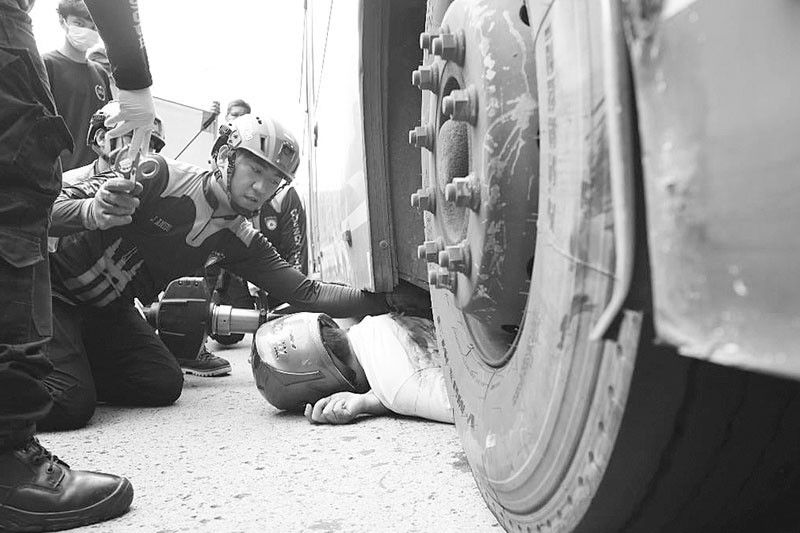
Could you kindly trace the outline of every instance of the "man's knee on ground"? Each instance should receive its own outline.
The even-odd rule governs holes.
[[[178,366],[174,369],[164,370],[157,375],[151,376],[136,383],[136,387],[138,399],[137,404],[148,406],[164,406],[173,404],[181,395],[184,380],[182,371]]]
[[[154,405],[169,405],[175,402],[181,396],[184,379],[182,370],[178,369],[177,371],[171,371],[161,376],[160,386],[154,390],[153,397]]]
[[[51,391],[53,398],[53,405],[48,415],[42,420],[37,423],[38,429],[44,431],[74,430],[84,427],[92,417],[95,411],[97,400],[95,390],[89,387],[76,386],[66,391]]]

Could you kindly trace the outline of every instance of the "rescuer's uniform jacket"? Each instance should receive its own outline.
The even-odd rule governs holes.
[[[154,156],[160,165],[159,171],[151,178],[142,180],[143,190],[131,224],[103,230],[78,230],[84,226],[81,212],[84,202],[90,202],[104,181],[115,176],[111,173],[92,176],[64,187],[53,207],[53,235],[79,231],[62,237],[58,249],[52,256],[51,274],[54,296],[69,303],[103,307],[118,301],[131,301],[135,296],[145,303],[151,303],[170,280],[196,272],[213,252],[223,259],[220,265],[300,309],[311,309],[337,316],[349,316],[387,312],[385,296],[347,287],[310,280],[282,259],[264,236],[257,231],[249,221],[240,215],[214,216],[218,202],[210,187],[213,173],[181,162]]]
[[[291,265],[305,274],[308,269],[308,250],[306,232],[306,214],[300,198],[294,187],[287,187],[271,201],[264,204],[258,215],[258,228],[275,248],[279,255]]]

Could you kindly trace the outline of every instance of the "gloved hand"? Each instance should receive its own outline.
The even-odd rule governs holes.
[[[133,138],[130,145],[129,154],[130,160],[135,160],[137,154],[145,155],[149,147],[150,137],[153,130],[155,117],[155,109],[153,99],[149,88],[135,90],[119,90],[118,99],[120,106],[120,111],[117,115],[109,117],[105,120],[105,125],[113,128],[106,134],[111,138],[120,137],[133,130]]]
[[[132,222],[132,216],[141,201],[135,195],[142,191],[142,187],[140,183],[122,178],[112,178],[107,180],[95,194],[94,198],[86,202],[87,207],[84,216],[84,222],[87,229],[99,229],[104,230],[109,228],[128,224]]]

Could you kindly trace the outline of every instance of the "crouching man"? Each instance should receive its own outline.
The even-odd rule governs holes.
[[[170,280],[197,272],[212,253],[221,260],[220,265],[300,309],[319,311],[338,317],[388,312],[391,295],[377,294],[311,280],[282,260],[266,239],[247,220],[291,180],[299,164],[299,148],[293,136],[278,123],[266,117],[250,113],[221,128],[212,152],[212,169],[207,171],[157,155],[139,168],[149,167],[149,174],[128,187],[115,173],[93,174],[64,187],[54,206],[52,235],[61,237],[57,251],[51,255],[55,331],[47,354],[56,370],[44,381],[53,396],[54,408],[39,426],[43,429],[67,429],[83,427],[92,416],[97,400],[119,405],[156,406],[171,404],[180,396],[183,380],[181,366],[133,305],[134,298],[150,304]],[[216,365],[211,354],[205,364]]]
[[[263,396],[278,409],[302,411],[312,423],[342,424],[351,422],[361,415],[379,415],[393,413],[453,424],[453,412],[448,398],[433,325],[428,319],[393,313],[367,317],[346,331],[324,313],[300,313],[273,320],[260,327],[254,338],[256,351],[251,362],[256,383]]]

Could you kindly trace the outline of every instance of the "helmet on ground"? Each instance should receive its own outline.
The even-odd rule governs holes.
[[[364,377],[357,372],[358,364],[345,333],[328,315],[320,313],[299,313],[284,316],[264,324],[256,331],[251,364],[257,387],[263,396],[276,408],[284,410],[302,410],[305,405],[337,392],[345,391],[363,393],[370,389]]]
[[[284,180],[284,185],[277,190],[275,194],[294,179],[294,174],[299,165],[299,146],[293,135],[277,121],[254,114],[246,114],[235,118],[232,122],[220,126],[218,136],[212,148],[212,161],[217,178],[221,181],[230,200],[231,181],[234,173],[236,154],[239,150],[247,151],[279,172]],[[234,209],[249,217],[256,214],[232,204]]]
[[[114,124],[105,126],[105,121],[110,117],[116,116],[120,110],[120,106],[118,101],[112,100],[94,113],[90,119],[90,125],[87,135],[86,144],[101,156],[110,160],[123,147],[124,143],[120,143],[118,139],[108,139],[106,133],[116,125]],[[154,128],[151,135],[150,148],[154,153],[159,153],[165,145],[165,135],[163,123],[159,117],[155,117],[154,122]]]

